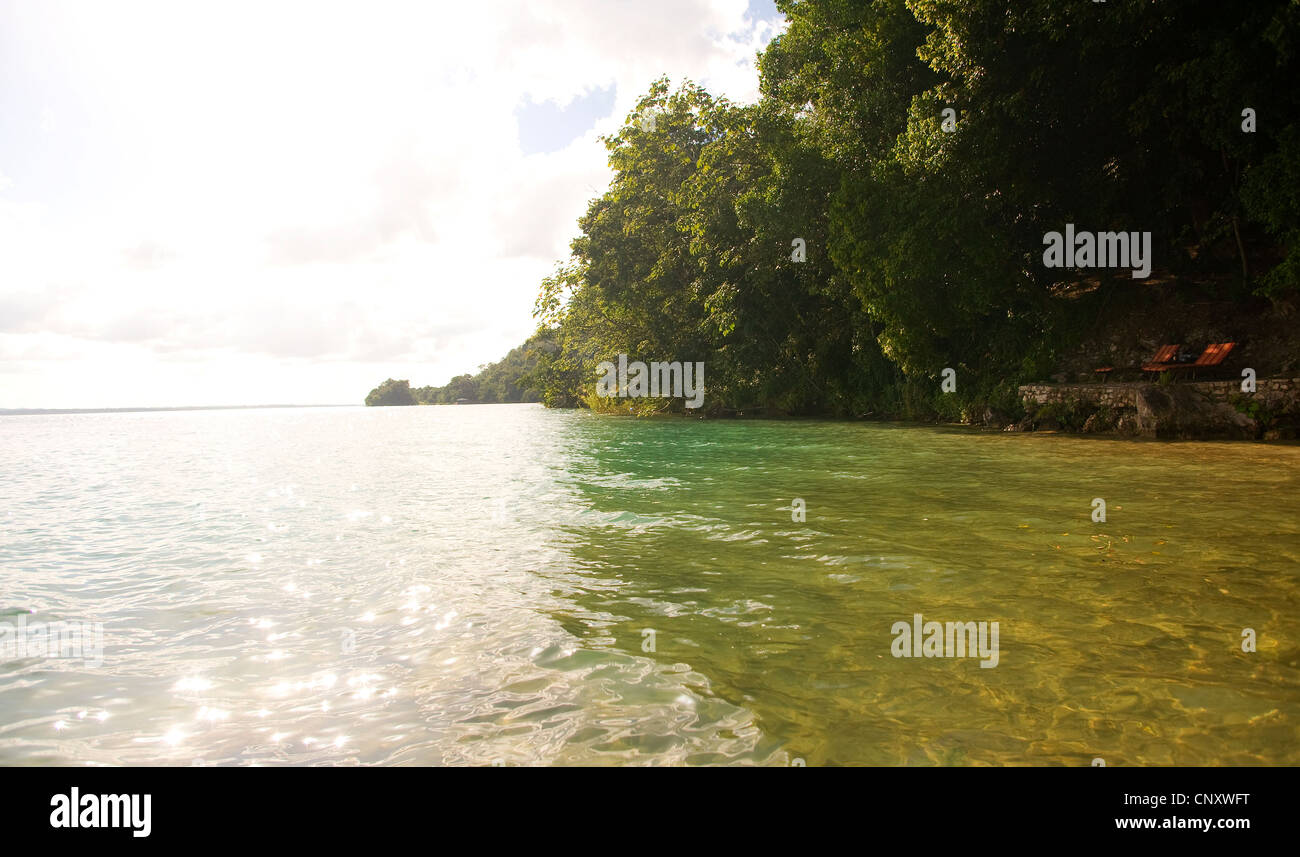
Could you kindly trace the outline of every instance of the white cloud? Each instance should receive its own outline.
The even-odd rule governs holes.
[[[0,407],[39,407],[357,401],[387,375],[436,384],[500,356],[532,331],[531,306],[539,281],[566,252],[578,216],[609,179],[599,135],[615,127],[655,77],[690,78],[738,101],[757,97],[753,55],[772,35],[771,24],[746,25],[744,0],[635,2],[522,0],[457,4],[35,4],[20,8],[23,41],[10,52],[15,72],[0,80],[0,104],[20,105],[27,127],[0,146],[12,183],[0,173],[0,285]],[[520,149],[514,109],[526,100],[566,105],[585,92],[612,85],[616,94],[613,113],[559,152],[525,156]]]

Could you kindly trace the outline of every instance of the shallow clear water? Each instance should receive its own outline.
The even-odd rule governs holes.
[[[1140,442],[845,423],[619,419],[522,405],[32,416],[0,418],[0,623],[102,622],[102,665],[71,657],[8,657],[0,647],[0,764],[669,764],[1043,764],[1300,763],[1300,534],[1300,446]],[[893,658],[891,626],[918,613],[927,620],[999,622],[999,665],[987,669],[974,658]],[[1242,652],[1242,629],[1258,634],[1258,652]],[[807,522],[791,521],[794,497],[807,502]],[[1091,521],[1095,497],[1107,501],[1107,522]]]

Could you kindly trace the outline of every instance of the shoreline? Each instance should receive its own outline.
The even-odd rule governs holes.
[[[901,419],[867,413],[856,417],[778,413],[765,408],[703,410],[699,413],[659,411],[648,413],[578,406],[552,410],[586,410],[602,416],[639,419],[758,420],[894,424],[900,427],[949,427],[988,433],[1036,433],[1138,440],[1237,441],[1267,443],[1300,440],[1300,377],[1259,380],[1253,392],[1240,392],[1239,381],[1182,382],[1178,383],[1126,382],[1107,384],[1031,384],[1018,387],[1025,412],[1018,417],[985,409],[982,421],[954,421]]]

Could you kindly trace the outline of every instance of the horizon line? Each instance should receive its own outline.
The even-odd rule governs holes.
[[[365,403],[338,403],[336,404],[276,404],[230,405],[162,406],[145,406],[86,408],[0,408],[0,416],[43,415],[112,413],[131,413],[216,410],[259,409],[361,407]]]

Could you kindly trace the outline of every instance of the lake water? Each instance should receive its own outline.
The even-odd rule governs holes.
[[[0,417],[0,624],[48,629],[54,621],[102,623],[102,661],[0,649],[0,764],[1091,764],[1300,764],[1300,446],[1145,442],[850,423],[622,419],[522,405],[460,407],[303,409]],[[999,622],[999,660],[893,657],[891,627],[919,612],[926,621]],[[1106,501],[1106,522],[1092,522],[1094,497]],[[792,521],[793,498],[806,501],[806,522]],[[1257,652],[1241,651],[1245,628],[1256,632]]]

